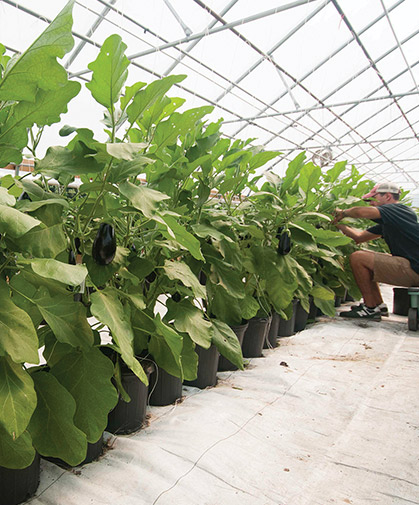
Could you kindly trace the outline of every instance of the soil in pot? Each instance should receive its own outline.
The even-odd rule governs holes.
[[[410,303],[410,297],[408,293],[408,288],[393,288],[393,313],[399,315],[407,316],[409,311]]]
[[[295,325],[296,313],[298,301],[297,299],[293,300],[293,310],[292,317],[288,320],[281,318],[280,319],[278,333],[278,337],[286,337],[294,335],[295,331],[294,329]]]
[[[106,431],[115,434],[128,434],[138,430],[143,426],[145,420],[148,394],[148,387],[128,368],[124,367],[122,374],[122,386],[128,394],[132,401],[126,403],[120,395],[117,405],[108,415],[108,423]],[[153,364],[144,360],[142,364],[147,377],[149,377],[154,368]]]
[[[149,404],[155,406],[163,406],[171,404],[182,397],[182,383],[181,379],[170,374],[161,368],[156,366],[154,371],[151,374],[149,380]]]
[[[304,330],[306,326],[309,315],[309,314],[302,306],[300,301],[299,300],[296,309],[295,323],[294,328],[294,332],[298,332]]]
[[[212,344],[209,349],[205,349],[197,345],[195,351],[198,355],[198,365],[197,378],[192,381],[184,381],[185,385],[196,387],[202,389],[211,386],[215,386],[217,382],[217,373],[220,354],[214,344]]]
[[[238,370],[238,367],[232,363],[228,359],[221,355],[220,356],[218,366],[218,371],[231,371]],[[234,332],[237,337],[240,344],[242,346],[244,335],[248,327],[248,322],[241,325],[235,326],[231,326],[232,331]]]
[[[22,469],[12,469],[0,467],[0,505],[16,505],[25,501],[35,494],[39,484],[40,476],[40,459],[39,454],[36,454],[33,463],[26,468]]]
[[[269,329],[270,319],[269,317],[262,318],[258,317],[256,318],[252,318],[249,322],[248,327],[245,332],[242,345],[242,349],[243,357],[250,358],[256,357],[260,357],[263,355],[262,352],[266,336]]]
[[[267,333],[266,340],[265,338],[264,348],[273,348],[277,347],[277,340],[280,320],[280,316],[275,311],[272,316],[271,322],[270,325],[269,330]]]

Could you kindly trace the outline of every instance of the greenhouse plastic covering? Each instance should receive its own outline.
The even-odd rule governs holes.
[[[419,338],[415,332],[406,332],[406,318],[393,315],[382,323],[345,321],[325,318],[293,337],[281,338],[279,348],[264,351],[264,358],[253,358],[245,371],[219,373],[219,384],[211,389],[184,388],[185,397],[182,403],[165,407],[152,407],[149,426],[132,435],[110,438],[107,452],[98,461],[68,471],[46,461],[42,463],[41,482],[32,505],[249,505],[371,505],[418,504],[417,458],[419,415],[417,381]],[[391,287],[384,289],[386,303],[391,304]]]
[[[107,36],[118,32],[127,46],[126,53],[131,61],[128,85],[138,81],[148,82],[169,74],[186,74],[188,78],[171,90],[172,95],[186,98],[186,106],[214,105],[210,120],[223,119],[222,133],[233,138],[253,138],[253,144],[284,153],[264,169],[282,175],[289,160],[303,149],[316,164],[329,165],[338,160],[347,160],[371,179],[395,182],[411,192],[415,203],[419,203],[418,175],[419,145],[418,131],[419,117],[418,89],[419,5],[417,0],[268,0],[261,2],[247,0],[156,0],[149,2],[126,0],[77,0],[73,9],[75,46],[63,61],[71,77],[85,83],[90,80],[89,62],[93,61]],[[0,0],[0,42],[6,46],[8,55],[23,51],[44,29],[65,4],[65,0]],[[87,100],[88,92],[85,88],[71,104],[61,123],[97,129],[103,111]],[[56,124],[46,133],[43,146],[62,143]]]

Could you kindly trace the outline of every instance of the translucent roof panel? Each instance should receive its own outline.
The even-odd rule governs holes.
[[[103,111],[89,97],[89,92],[83,85],[91,79],[88,64],[95,59],[102,44],[110,34],[118,33],[127,46],[126,54],[131,61],[128,85],[140,80],[146,82],[171,74],[186,74],[187,78],[168,94],[186,98],[185,108],[208,104],[215,106],[209,120],[223,119],[222,133],[233,138],[254,138],[253,144],[281,151],[283,155],[266,168],[282,175],[289,160],[304,148],[309,157],[330,149],[334,161],[346,159],[371,178],[398,182],[411,191],[419,205],[419,58],[417,50],[419,42],[419,2],[415,0],[268,0],[261,2],[250,0],[156,0],[147,3],[128,0],[76,0],[73,11],[75,46],[63,60],[71,78],[79,79],[84,89],[70,104],[68,113],[62,117],[63,123],[87,127],[98,130]],[[65,4],[67,0],[0,0],[0,39],[9,55],[24,50],[44,29]],[[52,143],[63,143],[56,124],[46,130],[41,150]]]

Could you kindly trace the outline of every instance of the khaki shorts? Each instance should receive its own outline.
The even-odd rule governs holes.
[[[419,286],[419,274],[417,273],[411,268],[409,260],[405,258],[384,253],[375,252],[374,255],[374,281],[399,286],[407,286],[405,287]]]

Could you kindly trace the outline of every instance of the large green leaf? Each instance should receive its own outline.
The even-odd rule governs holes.
[[[29,466],[33,462],[35,455],[35,450],[33,446],[31,437],[28,432],[24,432],[19,438],[14,438],[11,436],[0,426],[0,466],[13,469],[23,469]]]
[[[38,338],[31,319],[27,313],[15,305],[10,297],[10,291],[8,285],[2,280],[0,280],[0,355],[8,354],[16,363],[21,363],[26,362],[35,363],[39,363],[38,350]]]
[[[148,385],[148,379],[142,367],[134,355],[134,351],[133,346],[134,336],[130,318],[118,297],[117,290],[108,287],[103,290],[95,292],[91,296],[91,312],[94,317],[107,326],[111,331],[113,339],[120,349],[122,359],[144,384]]]
[[[326,245],[330,247],[342,246],[348,244],[352,242],[351,238],[346,236],[339,232],[331,230],[318,229],[315,233],[315,236],[318,243]]]
[[[145,168],[146,166],[154,163],[156,161],[140,154],[137,154],[132,160],[128,161],[122,161],[119,163],[113,163],[108,173],[107,181],[115,183],[116,182],[121,182],[132,176],[137,176],[145,172]]]
[[[244,285],[240,273],[230,266],[232,265],[213,257],[208,258],[211,265],[211,274],[210,281],[224,288],[231,296],[242,300],[245,296]]]
[[[199,240],[186,230],[186,228],[179,223],[176,218],[170,215],[163,215],[162,218],[166,225],[169,236],[175,240],[183,247],[191,253],[194,258],[200,260],[205,261],[200,248],[200,244]]]
[[[344,171],[346,167],[347,161],[340,161],[342,162],[337,162],[333,167],[326,172],[326,176],[325,180],[328,182],[334,183],[342,172]]]
[[[33,300],[43,317],[54,333],[58,341],[68,344],[74,347],[79,347],[85,349],[89,349],[93,344],[93,333],[87,321],[86,309],[83,304],[73,301],[72,296],[57,296],[51,297],[43,287],[38,292]]]
[[[121,110],[125,110],[127,106],[133,98],[138,91],[146,86],[146,84],[147,83],[138,81],[131,86],[126,86],[124,92],[120,99],[120,104]]]
[[[74,424],[86,434],[88,442],[93,443],[97,441],[106,427],[108,414],[117,403],[118,397],[116,390],[111,381],[114,370],[112,362],[97,348],[93,348],[86,352],[80,352],[75,350],[70,354],[66,354],[56,365],[51,368],[51,372],[58,380],[71,394],[76,402],[76,410],[74,418]]]
[[[151,83],[145,88],[141,90],[136,90],[132,103],[128,106],[127,111],[128,119],[131,124],[134,124],[142,115],[150,107],[171,88],[173,84],[180,82],[187,77],[184,75],[172,75],[159,80],[157,80]]]
[[[279,312],[289,306],[294,296],[294,294],[298,286],[297,277],[294,263],[288,255],[278,257],[276,265],[272,265],[272,268],[268,269],[268,274],[266,277],[266,290],[272,304],[277,312]]]
[[[229,294],[225,289],[217,285],[212,285],[208,283],[207,288],[209,293],[210,301],[209,312],[215,316],[218,319],[229,325],[237,325],[241,324],[243,318],[248,319],[243,313],[243,303],[244,299],[238,299],[231,296]],[[259,307],[258,303],[255,314]]]
[[[41,226],[33,228],[23,236],[16,240],[16,244],[22,252],[27,253],[38,258],[55,258],[56,256],[67,248],[67,240],[64,232],[62,223],[47,227]]]
[[[329,288],[322,286],[318,285],[314,285],[310,292],[311,295],[315,298],[320,300],[331,301],[335,299],[335,295],[334,291]]]
[[[15,202],[16,202],[16,198],[11,194],[9,192],[5,187],[0,187],[0,205],[10,206],[14,206]]]
[[[182,354],[184,347],[184,339],[183,335],[179,334],[168,325],[162,322],[159,315],[157,315],[154,321],[156,329],[154,333],[150,335],[150,341],[148,347],[150,352],[158,365],[171,374],[182,379],[183,380],[185,376],[182,359]],[[186,336],[184,337],[188,340],[191,340]]]
[[[256,154],[250,159],[249,163],[249,167],[252,171],[266,164],[267,162],[281,154],[280,152],[268,151],[263,151],[265,152],[260,152]]]
[[[312,163],[308,163],[302,167],[300,172],[299,183],[300,188],[304,191],[305,195],[306,194],[315,187],[319,180],[321,175],[321,168],[316,166]]]
[[[165,195],[165,194],[147,187],[135,185],[127,181],[126,181],[120,185],[120,191],[131,203],[134,207],[143,212],[146,217],[152,218],[155,214],[161,201],[169,199],[169,196]]]
[[[70,0],[54,20],[29,48],[19,57],[12,67],[8,68],[6,75],[0,83],[0,100],[22,100],[33,101],[38,88],[46,90],[56,89],[64,84],[67,80],[67,71],[55,60],[62,57],[73,47],[74,41],[71,33],[72,23],[72,11],[74,0]]]
[[[187,133],[193,129],[197,122],[204,116],[211,113],[214,108],[211,106],[203,106],[198,108],[187,110],[182,114],[175,112],[166,120],[159,123],[156,128],[153,140],[154,148],[157,152],[167,145],[174,144],[179,136]]]
[[[138,154],[146,148],[148,144],[142,143],[105,143],[107,153],[111,156],[119,160],[132,161],[137,158]],[[153,163],[153,160],[144,157],[142,161],[149,163]]]
[[[206,291],[205,286],[201,285],[198,279],[187,264],[183,262],[179,261],[172,261],[166,260],[163,266],[164,273],[169,277],[169,279],[181,281],[185,286],[191,287],[193,292],[197,298],[206,298]]]
[[[43,207],[53,205],[57,205],[63,207],[67,209],[69,208],[69,203],[63,198],[53,198],[46,200],[35,201],[23,200],[19,201],[17,207],[19,211],[26,212],[33,212]]]
[[[228,236],[212,226],[207,224],[193,224],[192,228],[194,232],[198,237],[205,238],[209,237],[213,238],[217,240],[225,240],[228,242],[233,242],[233,239]]]
[[[168,299],[166,303],[169,312],[165,315],[165,320],[169,321],[173,320],[173,324],[176,330],[179,332],[187,333],[194,342],[200,346],[206,349],[210,348],[213,331],[211,323],[204,318],[202,310],[195,306],[189,300],[182,300],[181,302],[177,303],[170,299]]]
[[[304,164],[306,157],[305,152],[302,152],[293,160],[289,164],[285,176],[282,181],[281,188],[281,196],[283,196],[291,186],[295,182],[296,178]]]
[[[6,357],[0,357],[0,425],[14,438],[20,437],[25,430],[36,406],[37,401],[32,379],[27,372],[23,370],[22,365],[15,363]]]
[[[22,142],[24,137],[23,133],[24,129],[32,127],[36,123],[38,126],[51,125],[60,121],[60,114],[67,112],[67,106],[71,99],[75,97],[79,92],[81,87],[79,83],[75,81],[70,81],[56,89],[46,91],[42,90],[38,91],[35,97],[35,101],[23,101],[18,103],[13,110],[13,114],[4,125],[2,133],[0,133],[0,142],[7,144],[11,144],[15,142],[20,148],[25,146]]]
[[[37,162],[36,167],[37,171],[51,177],[59,179],[63,173],[67,176],[73,176],[85,174],[94,174],[99,172],[103,169],[103,165],[98,163],[95,158],[90,155],[93,153],[83,142],[77,142],[72,149],[61,146],[53,146],[48,149],[45,157]]]
[[[336,310],[334,304],[334,300],[325,300],[321,298],[317,298],[315,297],[313,301],[316,306],[321,309],[322,312],[330,317],[334,317],[336,314]]]
[[[0,233],[6,233],[13,238],[18,238],[22,236],[33,228],[41,224],[40,221],[32,217],[6,205],[0,205]]]
[[[66,285],[77,286],[81,284],[85,279],[87,275],[87,268],[83,265],[72,265],[61,262],[54,259],[44,258],[34,258],[36,259],[24,260],[20,260],[20,264],[25,265],[30,265],[34,273],[45,278],[54,280]]]
[[[88,68],[93,71],[92,79],[86,86],[91,92],[95,100],[107,108],[110,109],[118,99],[123,85],[127,79],[128,73],[127,68],[130,62],[124,53],[126,46],[119,35],[115,34],[108,37],[103,44],[99,54],[95,61],[89,64]]]
[[[13,292],[13,302],[27,314],[29,315],[33,323],[34,328],[38,328],[43,318],[43,317],[36,306],[31,300],[36,294],[37,288],[27,280],[22,272],[11,278],[9,284],[12,288]],[[22,295],[18,294],[22,292]]]
[[[32,437],[34,446],[42,456],[60,458],[70,465],[75,466],[82,462],[86,455],[87,449],[87,441],[86,436],[80,429],[76,427],[73,420],[76,409],[76,403],[72,396],[58,381],[51,373],[43,372],[34,372],[33,377],[38,400],[37,406],[29,424],[28,430]]]
[[[326,245],[332,247],[343,245],[353,242],[350,238],[337,231],[321,229],[322,228],[317,229],[314,225],[308,222],[303,221],[299,221],[293,224],[303,229],[308,233],[315,237],[317,243]]]
[[[256,299],[252,296],[248,295],[246,295],[244,299],[239,301],[242,315],[242,318],[246,320],[250,320],[251,318],[255,317],[258,312],[260,308],[260,306]]]
[[[38,333],[40,340],[43,340],[44,344],[44,348],[43,355],[49,367],[53,367],[66,355],[74,351],[74,347],[70,345],[59,342],[52,331],[49,326],[44,326],[38,329]]]
[[[133,274],[140,280],[142,280],[150,274],[155,268],[155,264],[148,260],[144,258],[135,257],[130,263],[128,267],[129,271]]]
[[[244,369],[242,352],[241,351],[241,347],[237,337],[231,328],[219,320],[213,319],[212,323],[214,330],[212,341],[216,346],[219,352],[240,369]]]

